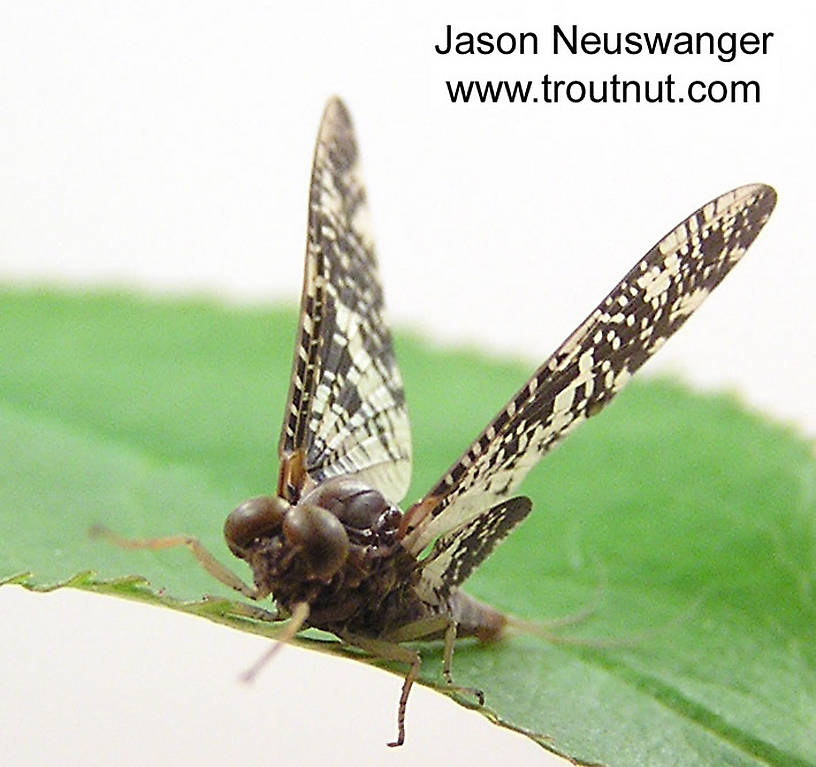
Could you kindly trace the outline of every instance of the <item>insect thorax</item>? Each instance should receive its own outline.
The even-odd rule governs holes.
[[[271,594],[279,606],[289,611],[297,602],[307,602],[310,607],[308,624],[332,632],[379,636],[390,629],[421,617],[424,610],[413,590],[421,575],[416,558],[400,545],[396,535],[403,513],[383,497],[381,493],[353,479],[340,477],[320,484],[286,511],[280,524],[233,552],[247,561],[252,569],[255,583],[262,592]],[[329,513],[342,527],[342,532],[335,528],[335,521],[330,519],[331,535],[349,541],[343,560],[334,572],[319,573],[323,546],[310,527],[293,535],[289,521],[305,509],[323,522]]]

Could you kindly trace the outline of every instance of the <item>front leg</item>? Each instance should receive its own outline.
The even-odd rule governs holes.
[[[249,586],[230,570],[222,564],[193,536],[179,535],[146,539],[130,539],[122,537],[102,526],[94,526],[90,531],[90,537],[95,538],[102,538],[120,548],[134,550],[142,549],[155,550],[184,546],[188,548],[202,567],[219,581],[250,599],[259,600],[267,596],[270,591],[260,589],[255,586]]]
[[[242,681],[249,682],[254,680],[258,673],[272,658],[286,644],[302,629],[308,618],[311,606],[305,602],[298,602],[293,607],[289,623],[273,645],[248,669],[241,675]]]

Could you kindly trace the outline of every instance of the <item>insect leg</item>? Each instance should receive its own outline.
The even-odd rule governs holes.
[[[358,647],[373,656],[383,660],[401,662],[410,664],[409,670],[404,680],[398,706],[398,735],[396,740],[387,744],[390,748],[400,746],[405,742],[405,718],[408,698],[411,688],[419,673],[421,666],[421,658],[418,652],[386,640],[343,634],[341,638],[349,644]]]
[[[457,685],[452,681],[451,672],[452,657],[457,633],[457,623],[447,615],[437,615],[415,621],[387,634],[385,638],[395,643],[440,637],[444,638],[443,663],[442,671],[447,689],[475,697],[480,705],[484,705],[484,695],[481,690],[470,687]]]
[[[266,663],[287,643],[292,639],[303,626],[309,615],[310,609],[309,604],[305,602],[300,602],[294,605],[290,622],[287,625],[282,633],[263,655],[245,672],[241,676],[242,680],[248,682],[253,681],[256,676]]]
[[[254,601],[265,597],[269,593],[252,586],[248,586],[230,570],[222,564],[193,536],[181,535],[147,539],[130,539],[122,537],[102,526],[96,526],[91,529],[90,534],[92,538],[102,538],[116,546],[126,549],[137,549],[158,550],[182,546],[186,546],[204,569],[222,583]]]
[[[235,617],[246,618],[265,623],[272,623],[279,622],[286,619],[288,615],[282,614],[280,610],[276,608],[274,611],[267,610],[252,604],[228,601],[225,613]],[[204,600],[206,602],[223,603],[227,601],[220,597],[205,595]]]
[[[457,624],[451,620],[448,624],[444,634],[443,666],[442,671],[446,686],[450,690],[464,694],[471,695],[476,698],[480,706],[484,706],[484,694],[482,690],[476,688],[454,684],[451,673],[451,668],[457,629]]]

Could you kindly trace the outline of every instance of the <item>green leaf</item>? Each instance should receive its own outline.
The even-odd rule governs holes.
[[[469,592],[517,616],[539,621],[579,611],[601,593],[594,615],[564,633],[595,641],[595,646],[553,644],[524,633],[494,645],[458,643],[454,665],[456,681],[485,690],[488,715],[577,760],[610,764],[816,765],[816,651],[813,639],[816,611],[816,469],[812,447],[787,430],[746,412],[731,397],[694,395],[675,383],[633,383],[604,414],[586,424],[537,469],[523,487],[536,506],[529,519],[468,582]],[[82,296],[7,289],[0,297],[0,577],[40,590],[62,584],[161,603],[254,631],[276,632],[228,614],[232,594],[197,567],[187,551],[127,552],[88,539],[87,529],[100,522],[130,537],[193,533],[225,563],[246,577],[245,565],[231,559],[220,534],[224,517],[240,500],[275,487],[277,435],[288,381],[295,325],[294,311],[238,311],[202,302],[154,302],[121,295]],[[528,375],[528,367],[486,360],[474,353],[435,350],[402,334],[397,343],[414,425],[416,467],[410,499],[422,494]],[[423,681],[438,685],[439,646],[424,649]],[[337,645],[301,640],[334,652]],[[219,594],[224,600],[200,601],[203,594]]]

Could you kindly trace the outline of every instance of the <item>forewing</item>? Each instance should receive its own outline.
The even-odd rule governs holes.
[[[531,467],[577,425],[602,409],[631,376],[686,320],[743,255],[771,214],[777,198],[773,188],[757,184],[737,188],[706,204],[671,231],[636,264],[597,307],[532,376],[424,498],[407,511],[402,523],[403,545],[416,555],[438,536],[459,527],[515,491]]]
[[[451,588],[458,586],[489,556],[497,545],[525,518],[532,508],[530,498],[517,497],[500,502],[454,530],[438,538],[429,554],[422,562],[422,588],[431,590],[433,599],[438,603],[444,601],[450,593]]]
[[[399,501],[407,490],[411,468],[410,430],[401,377],[395,359],[390,332],[383,318],[383,292],[378,275],[374,246],[369,230],[366,196],[359,174],[358,150],[347,108],[336,97],[328,102],[322,119],[315,150],[310,191],[306,256],[300,315],[289,394],[279,444],[281,464],[278,493],[293,503],[310,487],[330,477],[352,474],[375,487],[392,501]]]

